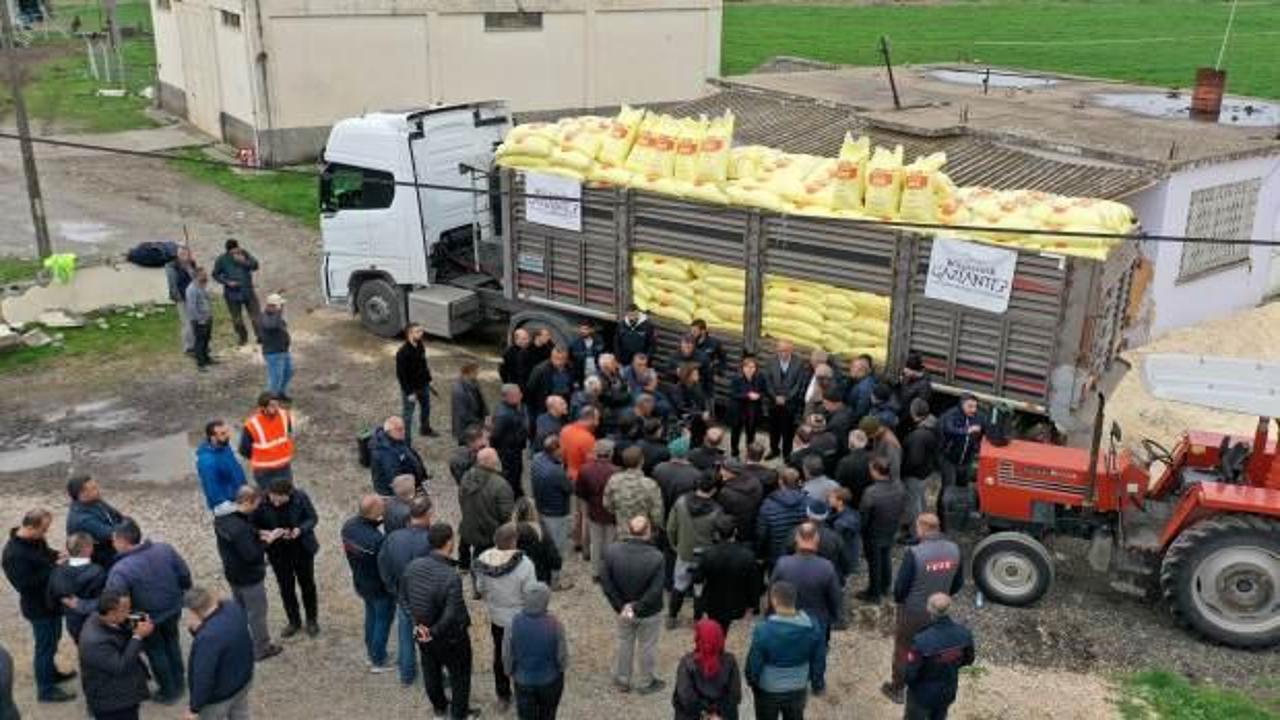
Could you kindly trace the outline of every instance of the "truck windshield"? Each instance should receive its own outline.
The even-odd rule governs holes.
[[[394,199],[395,187],[393,174],[386,172],[336,163],[331,163],[325,167],[320,180],[320,203],[322,212],[333,213],[343,210],[362,210],[388,208]]]

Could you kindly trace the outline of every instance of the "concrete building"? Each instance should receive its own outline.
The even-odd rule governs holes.
[[[1093,79],[968,67],[920,66],[895,70],[902,109],[897,109],[883,68],[847,68],[784,57],[749,75],[716,81],[722,92],[678,108],[676,112],[715,112],[722,106],[732,106],[739,120],[734,143],[763,143],[798,152],[833,155],[845,131],[868,134],[880,145],[904,144],[908,159],[940,150],[948,154],[947,172],[961,184],[1030,189],[1119,200],[1133,207],[1147,235],[1280,241],[1280,103],[1227,96],[1220,122],[1193,121],[1188,116],[1189,94]],[[1250,307],[1280,293],[1280,250],[1265,245],[1151,240],[1140,243],[1144,261],[1135,281],[1135,300],[1126,336],[1132,347],[1173,329]]]
[[[285,163],[316,156],[334,120],[367,111],[486,99],[504,99],[516,112],[557,108],[581,108],[693,98],[702,91],[706,79],[719,74],[722,0],[285,0],[152,0],[161,105],[206,132],[241,148],[252,148],[263,161]]]

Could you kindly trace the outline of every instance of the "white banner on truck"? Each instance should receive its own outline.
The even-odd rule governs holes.
[[[953,239],[937,238],[933,242],[925,290],[925,297],[967,306],[994,313],[1004,313],[1008,308],[1017,258],[1015,251]]]
[[[581,183],[572,179],[558,175],[524,172],[526,194],[530,196],[525,199],[527,221],[581,233],[582,223]]]

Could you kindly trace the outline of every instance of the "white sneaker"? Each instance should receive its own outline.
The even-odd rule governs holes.
[[[376,665],[371,664],[368,671],[372,674],[384,674],[396,670],[394,666],[390,664]]]

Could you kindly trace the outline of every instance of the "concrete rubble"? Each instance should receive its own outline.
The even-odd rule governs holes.
[[[0,315],[10,326],[31,323],[44,323],[42,316],[53,311],[60,311],[63,316],[83,315],[113,307],[168,303],[168,289],[164,270],[159,268],[145,268],[122,262],[117,264],[90,266],[78,269],[70,282],[64,284],[34,285],[19,293],[4,297],[0,304]],[[81,325],[59,325],[59,327],[77,327]]]

